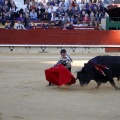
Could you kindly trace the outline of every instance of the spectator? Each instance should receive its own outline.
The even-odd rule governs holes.
[[[77,4],[76,5],[76,0],[73,0],[71,5],[72,5],[73,10],[75,8]]]
[[[101,2],[98,2],[97,8],[98,12],[103,12],[104,9]]]
[[[76,24],[73,25],[75,26],[81,26],[79,19]]]
[[[79,13],[80,15],[80,12],[78,6],[75,6],[74,11],[73,9],[73,13],[76,17]]]
[[[82,8],[86,5],[85,4],[84,0],[80,0],[82,1],[78,3],[78,5],[81,12]]]
[[[77,21],[82,21],[82,18],[80,14],[79,13],[76,17]]]
[[[22,21],[26,18],[26,20],[26,22],[22,22],[26,24],[25,25],[26,28],[29,24],[31,19],[32,20],[40,20],[55,21],[55,25],[63,25],[63,23],[69,22],[73,22],[73,24],[77,24],[78,21],[84,21],[83,23],[85,24],[90,21],[92,21],[92,23],[99,22],[101,21],[101,18],[105,18],[109,16],[104,12],[104,7],[102,2],[98,0],[100,2],[96,2],[96,0],[58,0],[59,1],[53,0],[48,0],[48,2],[45,2],[45,0],[38,0],[42,2],[35,2],[35,0],[27,0],[27,2],[28,6],[23,11],[22,7],[21,9],[17,11],[17,7],[15,4],[14,0],[0,0],[0,22],[4,25],[5,25],[6,20],[14,20],[18,19],[18,20]],[[26,13],[28,15],[30,20],[29,20],[26,17]],[[88,18],[87,20],[86,14],[88,14]],[[21,15],[22,13],[22,17],[20,17]],[[62,18],[62,22],[61,20]]]
[[[5,13],[1,12],[0,13],[0,23],[1,21],[2,25],[5,25],[6,21],[6,18]]]
[[[51,14],[47,12],[49,11],[45,10],[45,13],[44,11],[42,20],[45,20],[50,21],[51,19]]]
[[[63,15],[63,21],[64,23],[69,22],[70,22],[70,18],[66,12],[64,17]]]
[[[45,11],[45,8],[43,4],[40,9],[42,16]]]
[[[54,22],[58,20],[59,19],[54,12],[51,18],[51,21],[55,21]]]
[[[33,10],[30,12],[30,19],[33,20],[38,20],[37,17],[37,12],[36,14],[35,9],[31,9]]]
[[[29,25],[25,28],[28,30],[33,29],[33,23],[31,22],[27,24]]]
[[[71,18],[71,17],[73,14],[73,10],[71,6],[70,5],[66,12],[70,18]]]
[[[49,2],[50,6],[55,6],[55,2],[56,1],[52,0]]]
[[[58,4],[55,4],[55,6],[53,6],[54,11],[55,13],[58,8]]]
[[[0,3],[0,5],[4,6],[5,4],[5,0],[1,0]]]
[[[67,27],[68,30],[73,30],[74,29],[73,22],[70,22],[70,23]]]
[[[82,20],[86,25],[90,20],[90,19],[87,13],[86,12],[85,17],[84,16]]]
[[[60,1],[59,5],[65,12],[67,9],[67,5],[65,1],[63,0],[61,0],[61,3]]]
[[[75,24],[77,23],[77,19],[76,16],[72,15],[70,19],[70,22],[74,22],[72,23]]]
[[[95,22],[95,19],[93,11],[91,11],[90,16],[90,21]]]
[[[17,20],[22,22],[23,23],[24,22],[24,18],[22,13],[20,13],[20,15]]]
[[[24,19],[24,25],[26,29],[30,24],[31,22],[29,15],[30,14],[26,14],[25,18]]]
[[[55,12],[52,5],[48,8],[48,13],[54,13]]]
[[[15,14],[13,9],[12,8],[9,14],[9,20],[14,20],[15,18]]]
[[[64,9],[63,12],[59,6],[58,7],[55,12],[58,17],[60,16],[58,15],[63,15],[64,13]]]
[[[2,5],[0,3],[0,12],[4,11],[2,9]]]
[[[22,24],[20,20],[18,20],[18,22],[16,26],[15,27],[16,30],[26,30],[26,29],[23,24]]]
[[[36,26],[38,26],[42,27],[42,29],[46,30],[48,27],[48,25],[43,23],[42,21],[41,23]]]
[[[14,21],[10,21],[5,27],[5,29],[13,29],[14,27]]]
[[[40,20],[41,20],[41,19],[43,16],[41,10],[39,10],[37,14],[37,19]]]

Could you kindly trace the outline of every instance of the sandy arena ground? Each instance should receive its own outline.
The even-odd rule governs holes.
[[[120,91],[116,91],[109,83],[102,84],[99,90],[93,89],[97,84],[93,81],[86,87],[81,88],[78,81],[67,89],[61,88],[56,86],[50,87],[45,86],[49,83],[45,79],[44,70],[52,66],[58,60],[60,56],[55,54],[42,53],[38,54],[26,54],[0,53],[0,120],[120,120]],[[72,53],[71,56],[73,59],[72,67],[73,65],[72,72],[75,77],[77,73],[73,73],[77,70],[86,62],[91,58],[99,54],[78,54]],[[120,86],[120,82],[115,80],[117,86]],[[116,55],[120,55],[118,52]]]

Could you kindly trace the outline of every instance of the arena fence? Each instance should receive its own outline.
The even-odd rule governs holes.
[[[67,31],[52,29],[51,31],[50,29],[46,30],[22,30],[9,30],[1,29],[0,32],[0,51],[21,52],[57,52],[58,49],[58,51],[62,48],[66,48],[70,50],[68,51],[75,52],[120,52],[120,31],[118,30],[114,31],[102,30],[67,30]]]

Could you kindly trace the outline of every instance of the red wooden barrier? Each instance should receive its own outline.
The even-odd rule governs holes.
[[[120,45],[120,32],[119,30],[112,31],[108,31],[100,30],[102,31],[96,30],[65,30],[67,31],[61,30],[56,29],[58,30],[52,29],[44,30],[38,29],[40,30],[9,30],[1,29],[0,32],[0,44],[24,44],[35,45],[33,44],[42,45]]]

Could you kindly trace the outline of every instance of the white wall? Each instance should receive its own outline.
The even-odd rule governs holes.
[[[24,0],[14,0],[15,3],[17,7],[17,11],[18,10],[22,9],[20,8],[25,9],[26,5],[24,5]]]
[[[106,20],[107,19],[103,18],[101,20],[101,25],[102,29],[106,30]]]
[[[20,5],[24,5],[24,0],[14,0],[15,3],[18,7]]]

